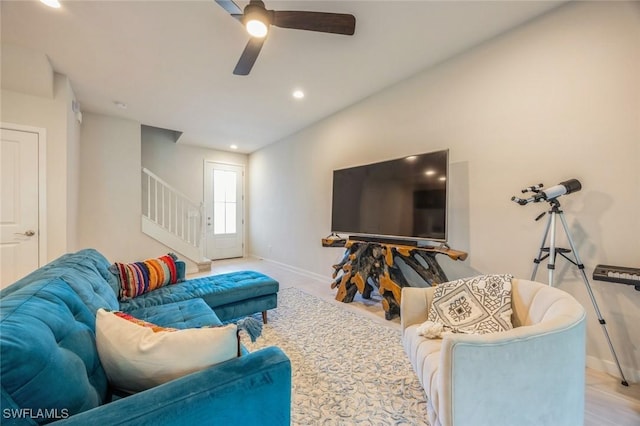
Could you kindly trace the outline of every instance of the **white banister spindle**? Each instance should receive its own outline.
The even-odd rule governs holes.
[[[147,188],[146,186],[147,194],[147,203],[146,208],[147,206],[146,212],[146,216],[149,217],[150,215],[150,182],[151,178],[150,175],[146,175],[147,183]]]
[[[177,229],[178,222],[178,218],[177,211],[178,200],[177,195],[175,201],[174,207],[175,205],[174,213],[174,215],[173,213],[175,223],[173,228],[173,232],[175,233]]]
[[[184,207],[185,207],[184,203],[181,203],[181,219],[182,217],[181,224],[181,229],[180,231],[181,235],[184,235],[185,226],[185,212]]]
[[[158,183],[157,179],[154,179],[154,222],[158,223],[158,210],[157,206],[158,202]]]
[[[190,241],[191,231],[191,222],[190,213],[191,213],[190,209],[187,209],[187,224],[186,237],[187,241]]]

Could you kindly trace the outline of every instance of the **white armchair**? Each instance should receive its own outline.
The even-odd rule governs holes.
[[[417,334],[416,328],[426,320],[435,287],[423,288],[403,287],[401,302],[401,324],[403,345],[428,398],[428,415],[431,426],[570,425],[583,425],[585,381],[585,310],[569,293],[540,283],[518,279],[512,279],[513,330],[482,335],[450,334],[441,339],[428,339]]]

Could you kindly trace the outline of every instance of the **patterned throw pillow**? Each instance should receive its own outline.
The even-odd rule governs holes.
[[[118,276],[120,287],[120,292],[119,296],[120,300],[130,299],[169,284],[173,284],[179,281],[177,272],[176,263],[177,257],[173,252],[155,259],[148,259],[142,262],[128,263],[129,264],[116,262],[111,267],[111,271]]]
[[[187,329],[164,328],[120,312],[110,312],[100,308],[96,315],[96,345],[100,359],[111,385],[128,393],[133,393],[145,390],[238,356],[238,344],[237,327],[234,323],[224,326]]]
[[[462,279],[441,284],[436,287],[432,304],[427,320],[444,325],[444,331],[450,331],[460,333],[468,333],[483,334],[508,330],[513,328],[511,321],[512,310],[511,301],[511,281],[514,276],[506,274],[502,275],[486,275]]]

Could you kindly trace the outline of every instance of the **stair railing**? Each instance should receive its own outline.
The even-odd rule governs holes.
[[[142,168],[142,215],[162,228],[192,246],[200,248],[202,239],[203,204],[191,200],[185,195],[170,185],[148,169]]]

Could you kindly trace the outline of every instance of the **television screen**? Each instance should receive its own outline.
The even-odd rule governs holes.
[[[333,171],[332,220],[332,232],[372,237],[405,239],[410,240],[423,239],[437,241],[447,241],[447,203],[448,149],[435,152],[409,156],[403,158]]]

